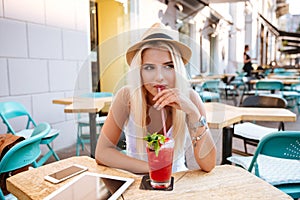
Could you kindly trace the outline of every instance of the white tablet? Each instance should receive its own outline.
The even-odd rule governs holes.
[[[134,179],[116,176],[88,172],[84,172],[73,180],[68,183],[52,193],[43,200],[59,200],[63,199],[82,200],[82,199],[87,200],[114,200],[121,196],[126,189],[133,183]]]

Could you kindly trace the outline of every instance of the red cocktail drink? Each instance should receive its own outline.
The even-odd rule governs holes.
[[[148,158],[148,162],[150,170],[150,182],[152,187],[155,188],[166,188],[170,186],[171,180],[172,167],[173,159],[174,145],[174,141],[171,139],[161,146],[158,155],[155,154],[155,151],[148,148],[147,149]]]

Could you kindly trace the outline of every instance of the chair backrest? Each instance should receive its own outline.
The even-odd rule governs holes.
[[[296,83],[291,85],[291,90],[294,91],[300,92],[300,83]]]
[[[247,73],[245,72],[235,72],[237,73],[237,77],[245,77]]]
[[[283,72],[276,73],[276,75],[283,76],[293,76],[297,74],[294,72],[285,71]]]
[[[282,82],[280,81],[275,80],[273,81],[267,81],[261,80],[257,82],[256,81],[256,86],[255,84],[256,90],[278,90],[278,91],[282,90],[284,86]]]
[[[274,157],[287,159],[300,160],[300,131],[279,131],[281,132],[277,132],[270,134],[267,135],[261,139],[258,145],[248,170],[249,171],[251,172],[253,168],[256,164],[258,155],[261,154]]]
[[[0,102],[0,117],[2,118],[3,122],[7,127],[7,132],[14,134],[16,133],[9,121],[11,119],[24,116],[27,117],[26,129],[28,129],[30,126],[31,123],[34,126],[36,126],[36,124],[30,115],[27,111],[25,107],[20,103],[16,102]]]
[[[264,71],[264,75],[267,76],[272,72],[272,69],[267,69]]]
[[[35,127],[33,133],[31,137],[18,143],[8,150],[1,160],[0,163],[0,173],[8,172],[31,164],[38,158],[41,152],[40,147],[40,142],[43,137],[49,133],[50,129],[50,125],[47,123],[41,123]]]
[[[82,95],[81,96],[81,97],[94,98],[108,97],[112,97],[113,95],[113,93],[107,92],[93,92],[91,93],[86,93]]]
[[[249,96],[243,100],[242,105],[244,107],[257,107],[274,108],[286,108],[287,106],[287,101],[283,98],[279,97],[267,96]]]
[[[245,72],[236,72],[237,76],[235,76],[231,77],[230,82],[230,84],[240,86],[240,85],[244,85],[245,81],[244,80],[246,76],[247,73]]]
[[[275,73],[280,73],[285,72],[285,69],[283,68],[274,68],[273,71],[273,73],[277,74]]]
[[[203,89],[201,90],[206,90],[214,92],[218,92],[219,90],[220,80],[216,79],[217,80],[207,80],[203,83],[201,87]]]

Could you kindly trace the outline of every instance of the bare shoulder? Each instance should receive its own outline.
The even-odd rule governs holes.
[[[129,101],[130,95],[130,88],[127,86],[125,86],[121,88],[116,92],[115,99],[121,99],[127,102],[128,99]]]
[[[129,108],[130,104],[130,88],[126,86],[125,86],[121,88],[116,92],[116,94],[114,96],[112,106],[114,108],[120,109]]]

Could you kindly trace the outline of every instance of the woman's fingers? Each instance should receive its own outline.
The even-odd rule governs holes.
[[[156,102],[153,106],[155,109],[160,110],[166,106],[169,106],[182,111],[188,114],[197,112],[197,108],[195,104],[193,104],[193,103],[189,97],[182,93],[180,93],[179,89],[165,89],[157,94],[153,99],[154,101],[156,98]]]
[[[178,109],[180,108],[180,102],[179,93],[177,89],[166,89],[156,95],[154,99],[153,97],[153,100],[157,99],[156,103],[154,105],[155,108],[159,110],[164,107],[166,106],[170,106],[174,107]]]

